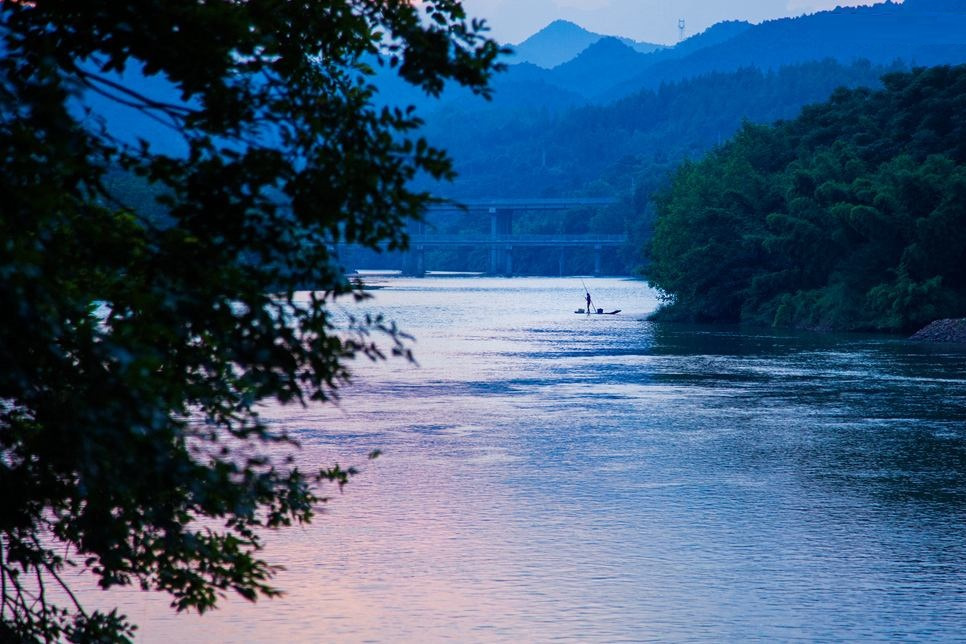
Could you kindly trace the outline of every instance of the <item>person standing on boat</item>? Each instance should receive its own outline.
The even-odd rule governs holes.
[[[587,293],[586,291],[586,313],[589,315],[591,312],[591,305],[592,301],[591,296],[588,291]]]

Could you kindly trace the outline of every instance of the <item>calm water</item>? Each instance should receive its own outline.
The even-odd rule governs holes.
[[[289,595],[253,606],[234,599],[213,615],[174,617],[151,595],[131,592],[120,597],[128,614],[141,624],[142,641],[488,641],[791,640],[966,640],[966,350],[922,346],[891,338],[667,326],[644,321],[657,302],[643,283],[608,279],[586,280],[600,307],[624,309],[620,316],[574,316],[584,292],[576,279],[448,279],[390,280],[366,308],[385,311],[416,337],[417,368],[400,361],[358,365],[359,376],[338,408],[268,409],[265,414],[299,434],[307,465],[363,464],[363,472],[313,525],[271,536],[268,556],[287,567],[276,581]],[[384,457],[367,464],[364,456],[377,447]]]

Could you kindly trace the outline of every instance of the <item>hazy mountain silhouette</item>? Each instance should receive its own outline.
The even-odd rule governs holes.
[[[602,39],[587,49],[571,61],[549,71],[542,80],[583,96],[588,99],[594,99],[614,87],[620,86],[636,78],[645,70],[663,63],[669,65],[694,53],[731,40],[752,27],[751,23],[731,21],[715,25],[701,33],[693,36],[673,47],[648,53],[638,52],[619,39],[611,38]]]
[[[519,86],[529,82],[534,83],[544,90],[552,85],[569,97],[563,108],[575,102],[584,102],[595,99],[599,95],[636,78],[645,70],[660,63],[679,59],[732,38],[750,28],[751,24],[737,21],[721,23],[672,47],[646,49],[642,44],[626,39],[594,34],[566,21],[557,21],[523,43],[547,43],[546,51],[555,51],[559,54],[554,60],[570,56],[568,60],[550,68],[549,63],[541,65],[535,61],[511,64],[507,72],[496,79],[494,84],[500,104],[506,100],[502,93],[504,88],[513,88],[513,95],[525,94]],[[571,52],[586,42],[590,43],[571,56]],[[549,55],[542,60],[550,61]],[[521,59],[519,55],[510,60]],[[542,104],[552,105],[543,100]]]
[[[565,21],[557,21],[521,44],[548,53],[542,70],[513,64],[498,85],[538,81],[542,87],[556,86],[568,96],[579,95],[589,102],[606,103],[645,89],[714,72],[727,72],[749,67],[767,70],[814,60],[833,59],[846,64],[862,58],[876,64],[887,64],[899,59],[915,65],[954,64],[966,62],[966,0],[907,0],[901,4],[889,2],[871,6],[843,8],[799,17],[774,20],[757,25],[741,22],[719,23],[673,47],[642,53],[620,39],[601,37]],[[550,52],[557,51],[557,60],[582,47],[582,51],[571,59],[547,70]]]
[[[689,37],[673,47],[655,53],[648,59],[650,64],[663,61],[683,58],[695,52],[730,40],[752,28],[752,23],[734,20],[717,23],[702,32]]]
[[[569,21],[558,20],[551,23],[541,30],[514,47],[514,55],[510,61],[514,63],[530,63],[546,69],[550,69],[573,59],[590,46],[609,36],[591,32]],[[661,49],[663,46],[650,43],[638,42],[625,38],[620,38],[621,42],[637,52],[646,53]]]
[[[637,51],[615,38],[603,38],[590,46],[572,60],[548,71],[543,81],[590,98],[612,87],[616,84],[634,78],[646,63],[648,55]]]
[[[599,102],[607,102],[646,88],[657,88],[663,83],[681,80],[712,72],[725,72],[750,67],[768,70],[787,65],[828,58],[847,64],[860,58],[876,64],[887,64],[898,59],[917,65],[954,64],[966,62],[966,3],[959,0],[907,0],[902,5],[890,2],[867,7],[842,8],[800,17],[770,21],[745,29],[718,43],[698,49],[674,60],[662,60],[644,67],[636,76],[592,97]],[[657,60],[657,54],[652,54],[652,60]]]

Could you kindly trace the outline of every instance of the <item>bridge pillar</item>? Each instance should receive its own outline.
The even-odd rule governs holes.
[[[491,238],[495,242],[501,238],[512,234],[513,210],[490,207],[489,211],[491,219]],[[490,265],[490,273],[496,275],[503,273],[512,275],[512,249],[502,247],[495,243],[491,248]]]
[[[402,274],[408,276],[423,277],[425,273],[425,247],[421,244],[414,244],[411,239],[409,249],[402,253]],[[411,237],[415,235],[425,235],[427,227],[425,222],[421,221],[411,220],[406,223],[406,233]]]
[[[411,246],[409,250],[403,254],[402,259],[403,259],[402,274],[406,276],[423,277],[425,274],[425,248],[421,245],[416,246]]]
[[[490,207],[489,211],[491,218],[491,236],[496,237],[502,235],[508,235],[512,234],[513,210],[494,208]]]
[[[490,253],[489,272],[491,275],[495,275],[499,273],[502,256],[502,250],[495,245],[490,247]]]
[[[601,275],[602,245],[595,245],[594,250],[594,275]]]

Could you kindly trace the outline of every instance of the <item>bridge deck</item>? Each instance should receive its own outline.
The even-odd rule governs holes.
[[[428,208],[428,212],[432,213],[449,212],[489,212],[493,210],[506,210],[529,211],[565,210],[578,207],[602,207],[616,204],[619,200],[612,198],[576,198],[524,199],[477,199],[455,200],[455,203],[439,204],[433,205]]]
[[[529,235],[525,234],[513,235],[441,235],[410,235],[410,243],[411,247],[428,246],[486,246],[490,247],[557,246],[603,246],[614,247],[624,245],[628,240],[627,235]]]

